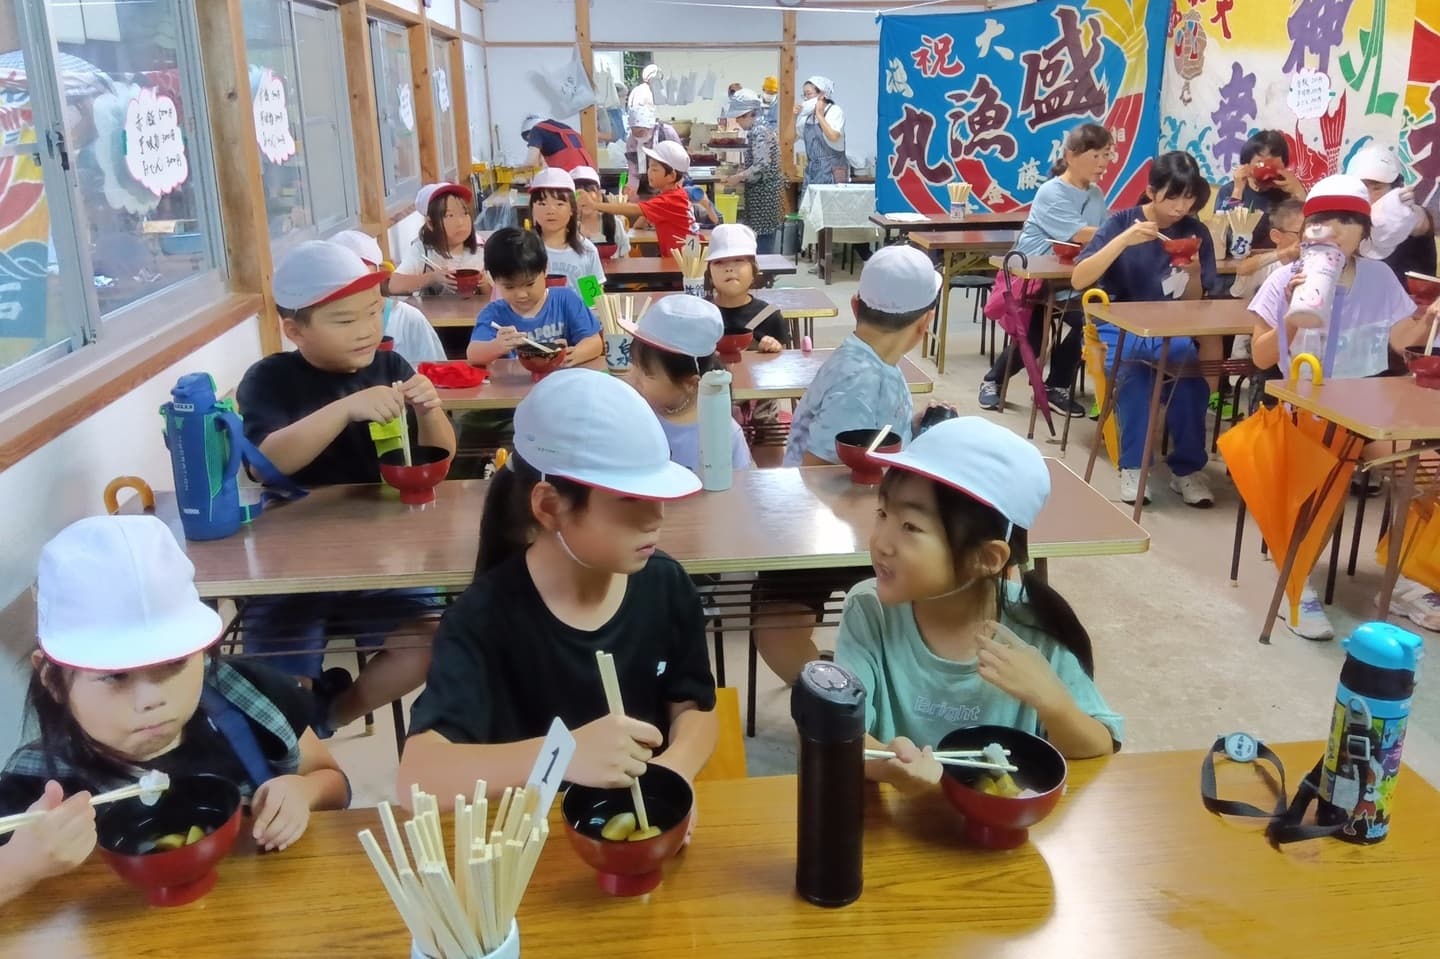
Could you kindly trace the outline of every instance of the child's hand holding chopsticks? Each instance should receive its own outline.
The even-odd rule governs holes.
[[[931,748],[927,746],[922,751],[911,739],[901,736],[891,741],[885,749],[895,754],[894,758],[870,760],[866,764],[879,768],[879,775],[872,774],[871,778],[888,782],[903,792],[912,794],[926,792],[938,784],[943,774],[943,767],[933,756]]]
[[[655,749],[662,745],[663,739],[658,729],[648,723],[622,715],[608,714],[574,731],[576,742],[574,757],[566,775],[571,782],[602,788],[624,788],[629,786],[642,774]]]
[[[406,403],[417,410],[427,411],[441,408],[441,401],[434,385],[428,377],[417,373],[409,379],[398,385],[398,389]]]
[[[350,422],[388,423],[400,417],[404,411],[405,399],[401,391],[394,386],[379,385],[351,394],[342,401]]]

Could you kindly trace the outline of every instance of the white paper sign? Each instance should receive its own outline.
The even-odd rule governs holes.
[[[538,786],[540,790],[540,802],[538,808],[543,816],[549,810],[574,754],[576,746],[575,738],[558,717],[553,720],[527,781],[527,786]]]
[[[447,112],[451,110],[451,96],[448,84],[448,77],[445,69],[436,69],[433,74],[437,104],[440,111]]]
[[[1331,89],[1330,80],[1327,74],[1304,68],[1292,76],[1286,101],[1298,119],[1314,119],[1324,116],[1328,108]]]
[[[178,121],[178,111],[171,97],[159,94],[156,88],[142,88],[126,107],[124,150],[125,163],[130,174],[156,196],[163,196],[179,187],[188,177],[188,162]]]
[[[398,99],[400,120],[407,130],[413,131],[415,126],[414,106],[411,90],[409,84],[403,83],[398,86]]]
[[[271,70],[265,69],[258,85],[254,99],[253,108],[257,142],[262,154],[275,165],[282,164],[296,153],[296,145],[291,131],[283,80]]]

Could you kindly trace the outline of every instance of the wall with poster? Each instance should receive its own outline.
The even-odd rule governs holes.
[[[1082,121],[1097,121],[1114,132],[1117,156],[1100,185],[1114,207],[1132,202],[1142,191],[1159,132],[1160,79],[1164,50],[1148,38],[1165,36],[1170,0],[1092,0],[1070,3],[1051,1],[1011,9],[881,18],[877,151],[877,208],[883,212],[940,213],[949,207],[945,185],[957,179],[970,183],[981,206],[998,212],[1025,208],[1048,173],[1065,132]]]
[[[1257,129],[1279,129],[1291,143],[1291,165],[1302,182],[1310,184],[1330,173],[1341,171],[1351,154],[1373,140],[1395,149],[1413,99],[1407,93],[1417,0],[1295,0],[1291,3],[1237,3],[1233,0],[1178,0],[1169,25],[1169,46],[1165,58],[1161,149],[1185,149],[1197,158],[1212,183],[1227,180],[1248,135]],[[1438,0],[1419,0],[1423,7],[1439,6]]]

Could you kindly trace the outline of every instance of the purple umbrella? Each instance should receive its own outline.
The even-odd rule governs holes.
[[[985,304],[984,314],[1004,331],[1020,352],[1034,396],[1035,407],[1041,412],[1053,438],[1055,429],[1049,406],[1047,388],[1036,356],[1028,338],[1030,319],[1043,285],[1039,280],[1021,280],[1010,272],[1011,258],[1019,258],[1022,270],[1028,268],[1028,257],[1017,250],[1011,250],[1004,258],[993,289]]]

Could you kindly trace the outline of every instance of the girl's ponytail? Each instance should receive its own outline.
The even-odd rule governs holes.
[[[531,507],[531,492],[542,479],[541,474],[513,451],[502,468],[497,470],[489,481],[480,528],[475,573],[476,578],[528,549],[539,527]],[[589,487],[558,477],[544,477],[545,481],[554,487],[574,508],[582,508],[588,500]]]
[[[1093,648],[1090,637],[1072,607],[1040,574],[1032,570],[1022,573],[1023,600],[1019,603],[1008,603],[1002,593],[1001,608],[1013,618],[1049,636],[1073,653],[1088,677],[1094,678]],[[1018,528],[1012,532],[1010,542],[1012,563],[1023,564],[1028,562],[1028,531]]]

